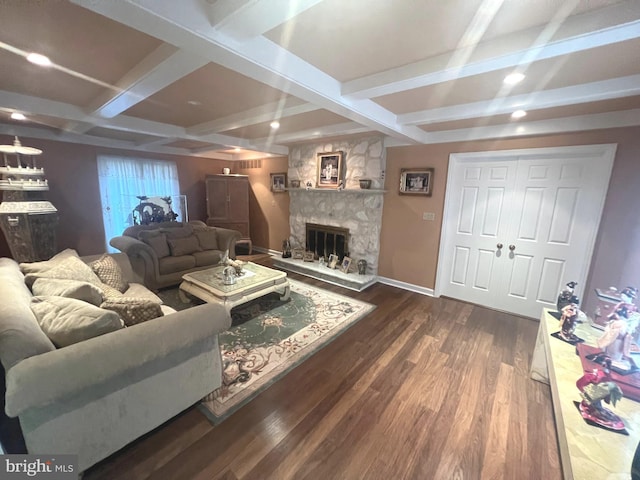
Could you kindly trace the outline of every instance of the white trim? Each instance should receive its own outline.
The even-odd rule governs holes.
[[[378,282],[387,285],[392,286],[416,293],[427,296],[433,297],[437,297],[439,295],[435,295],[434,290],[429,288],[423,287],[405,282],[404,282],[386,277],[378,276],[377,279]]]

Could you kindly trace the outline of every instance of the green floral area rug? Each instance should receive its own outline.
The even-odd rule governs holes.
[[[232,310],[232,327],[219,335],[223,366],[223,385],[200,403],[200,409],[214,423],[219,423],[302,362],[325,346],[356,322],[373,310],[376,306],[295,281],[290,279],[291,295],[289,300],[282,302],[277,294],[270,294],[246,304],[237,307]]]

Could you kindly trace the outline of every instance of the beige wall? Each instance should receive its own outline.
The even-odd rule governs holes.
[[[381,237],[381,247],[379,275],[427,288],[434,288],[447,172],[448,158],[451,153],[575,145],[617,143],[618,147],[609,188],[587,285],[577,287],[584,300],[583,307],[589,314],[594,307],[593,288],[607,286],[640,285],[640,238],[640,198],[637,193],[640,189],[640,127],[626,128],[508,140],[477,141],[460,143],[387,148],[387,161],[386,190]],[[407,167],[435,167],[433,196],[420,198],[402,196],[397,193],[400,169]],[[432,222],[422,220],[422,212],[435,212],[436,220]]]
[[[282,241],[289,237],[289,192],[272,192],[270,188],[271,183],[271,173],[286,173],[288,168],[288,157],[278,157],[276,158],[267,158],[254,162],[248,162],[252,168],[239,169],[233,172],[248,175],[251,188],[250,193],[250,220],[251,236],[254,246],[280,251],[282,250]],[[238,163],[234,165],[242,165]]]

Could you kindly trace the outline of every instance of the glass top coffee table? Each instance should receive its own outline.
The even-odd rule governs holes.
[[[186,302],[187,300],[184,296],[184,291],[208,303],[216,303],[224,305],[229,312],[234,307],[275,291],[280,295],[281,300],[288,300],[290,293],[290,287],[286,272],[279,271],[250,262],[243,266],[243,274],[236,277],[236,282],[230,285],[224,284],[222,277],[224,266],[218,266],[208,269],[190,273],[183,275],[183,281],[179,288],[182,299]]]

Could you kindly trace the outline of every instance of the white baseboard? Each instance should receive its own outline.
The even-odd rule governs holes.
[[[392,286],[427,296],[434,297],[434,289],[423,287],[393,279],[387,277],[377,276],[377,281],[383,284]],[[283,252],[261,247],[253,247],[253,250],[273,256],[281,257],[282,253]]]
[[[429,288],[423,287],[416,285],[400,281],[386,277],[378,276],[378,282],[410,291],[427,296],[434,297],[434,290]]]

